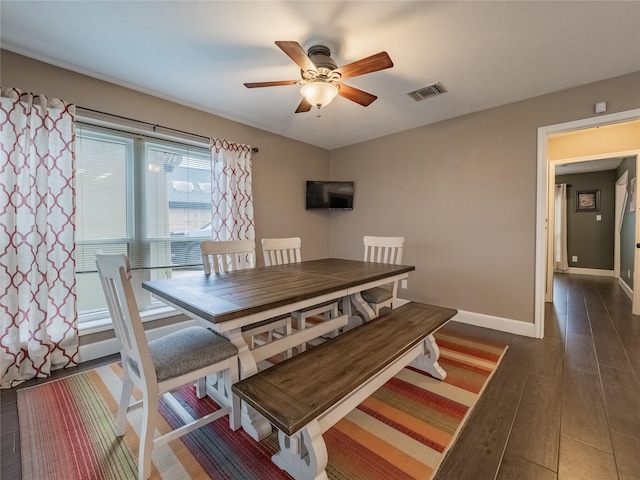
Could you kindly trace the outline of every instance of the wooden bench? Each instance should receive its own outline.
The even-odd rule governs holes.
[[[265,417],[278,429],[280,450],[271,458],[276,464],[296,479],[326,479],[327,450],[321,434],[330,428],[407,365],[411,365],[441,379],[447,375],[438,364],[439,351],[432,334],[456,314],[457,310],[411,302],[309,350],[239,382],[232,386],[233,392]]]

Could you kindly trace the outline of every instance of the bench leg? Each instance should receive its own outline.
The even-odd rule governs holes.
[[[429,374],[433,377],[440,380],[444,380],[447,374],[443,368],[439,365],[438,360],[440,355],[440,351],[433,335],[429,335],[424,341],[424,354],[418,356],[415,360],[410,363],[410,366],[425,372]]]
[[[328,480],[325,469],[327,464],[328,458],[326,447],[318,421],[314,420],[294,436],[290,437],[278,430],[280,448],[279,452],[272,456],[272,460],[277,466],[288,473],[296,480]]]

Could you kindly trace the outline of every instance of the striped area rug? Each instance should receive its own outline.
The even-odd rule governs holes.
[[[449,333],[445,330],[435,335],[441,350],[440,365],[449,373],[444,383],[420,372],[407,367],[323,435],[330,455],[327,473],[330,479],[432,479],[439,466],[502,357],[507,347]],[[116,363],[17,392],[23,475],[24,479],[74,480],[137,479],[138,430],[141,423],[140,410],[128,415],[129,424],[124,438],[116,438],[114,422],[121,385],[121,366]],[[257,443],[241,430],[230,431],[226,417],[153,451],[153,479],[286,479],[291,478],[271,462],[271,456],[278,450],[277,433]],[[217,409],[216,404],[209,399],[197,400],[194,387],[185,387],[161,402],[162,420],[157,429],[162,432],[182,424],[181,415],[199,416]]]

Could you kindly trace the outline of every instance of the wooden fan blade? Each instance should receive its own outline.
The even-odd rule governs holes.
[[[312,107],[312,106],[303,96],[303,98],[296,110],[295,113],[301,113],[310,111]]]
[[[285,80],[283,81],[260,82],[248,83],[243,84],[248,88],[269,87],[275,86],[279,86],[294,85],[299,83],[295,80]]]
[[[387,52],[382,52],[341,67],[334,71],[341,74],[341,78],[342,80],[369,73],[393,67],[393,63],[390,58]]]
[[[294,41],[275,41],[276,45],[280,48],[304,71],[311,70],[316,72],[316,68],[312,61],[309,58],[306,53],[298,43]]]
[[[377,99],[377,96],[371,94],[345,84],[340,84],[340,87],[338,93],[341,96],[357,103],[363,106],[367,106]]]

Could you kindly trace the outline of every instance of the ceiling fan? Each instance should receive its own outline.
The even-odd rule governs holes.
[[[301,69],[301,79],[265,82],[247,83],[243,84],[248,88],[294,85],[302,85],[301,91],[303,98],[295,113],[308,112],[314,106],[320,108],[328,104],[338,95],[366,107],[378,98],[371,94],[342,83],[342,80],[393,67],[393,63],[386,52],[382,52],[338,68],[336,63],[330,56],[330,49],[322,45],[313,45],[306,53],[296,41],[275,41],[276,45],[284,51]]]

